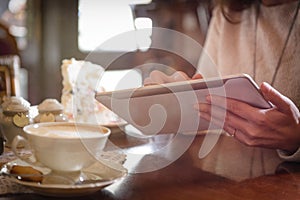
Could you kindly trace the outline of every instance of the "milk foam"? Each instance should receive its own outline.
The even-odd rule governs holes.
[[[86,126],[84,127],[80,126],[77,128],[73,126],[46,126],[44,127],[42,126],[37,128],[33,127],[32,127],[26,130],[31,134],[48,137],[59,138],[90,138],[102,136],[106,132],[102,129],[97,127],[90,127]]]

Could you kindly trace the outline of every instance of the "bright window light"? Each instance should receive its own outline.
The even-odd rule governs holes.
[[[112,91],[126,89],[141,87],[142,85],[142,79],[141,72],[135,69],[131,69],[127,70],[106,70],[103,74],[99,83],[98,84],[97,89],[98,87],[101,92],[100,88],[104,89],[106,91]]]
[[[78,40],[79,49],[82,51],[94,51],[97,47],[97,50],[116,51],[133,51],[139,49],[147,49],[151,44],[151,31],[144,31],[134,34],[137,29],[152,28],[152,21],[148,18],[140,18],[134,19],[130,5],[150,3],[152,0],[112,0],[108,1],[104,0],[79,0],[78,27],[78,31],[79,35]],[[120,37],[118,36],[123,33],[125,34]]]
[[[135,21],[134,21],[137,34],[136,35],[136,39],[138,48],[142,51],[147,51],[151,44],[152,26],[152,21],[150,18],[140,17],[141,18],[136,18]]]

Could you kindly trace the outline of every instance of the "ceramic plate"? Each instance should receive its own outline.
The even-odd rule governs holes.
[[[74,196],[78,196],[90,194],[100,190],[105,187],[119,181],[127,175],[127,170],[122,166],[118,164],[117,168],[115,163],[109,167],[105,165],[98,162],[88,168],[84,169],[80,172],[72,173],[56,173],[52,172],[47,168],[43,168],[33,167],[43,173],[43,181],[40,183],[36,182],[32,182],[21,180],[19,176],[15,174],[10,173],[11,167],[15,165],[23,166],[27,166],[29,165],[18,159],[17,159],[8,163],[7,163],[1,167],[1,174],[9,177],[12,181],[29,188],[35,192],[42,195],[51,196],[67,197]]]
[[[101,124],[99,125],[104,126],[110,129],[112,134],[117,133],[119,133],[124,132],[126,124],[127,126],[128,124],[127,122],[123,120],[118,120],[120,121],[113,121],[106,123]]]
[[[112,121],[107,123],[101,124],[99,125],[105,126],[109,128],[119,128],[123,127],[128,124],[126,121],[122,120],[118,121]]]

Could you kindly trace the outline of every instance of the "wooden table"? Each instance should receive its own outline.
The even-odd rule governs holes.
[[[85,196],[71,198],[74,199],[117,199],[144,200],[142,199],[182,200],[186,199],[191,200],[196,199],[215,200],[232,200],[239,199],[246,200],[250,199],[261,200],[284,200],[293,200],[300,199],[300,164],[294,163],[289,163],[281,161],[274,150],[247,147],[237,142],[234,138],[222,135],[210,154],[203,159],[201,159],[197,156],[205,135],[197,135],[194,139],[190,147],[178,159],[162,169],[146,173],[130,173],[122,180],[95,193]],[[110,140],[119,147],[129,150],[150,149],[155,150],[161,148],[172,140],[171,135],[159,135],[151,138],[141,139],[136,138],[120,133],[111,134]],[[46,197],[35,194],[24,194],[20,195],[6,195],[0,199],[49,199],[52,197]]]

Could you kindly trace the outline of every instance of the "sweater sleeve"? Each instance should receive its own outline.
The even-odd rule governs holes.
[[[298,148],[298,149],[295,153],[291,154],[290,154],[286,152],[281,150],[277,150],[277,152],[280,158],[284,159],[286,161],[300,162],[300,148]]]

